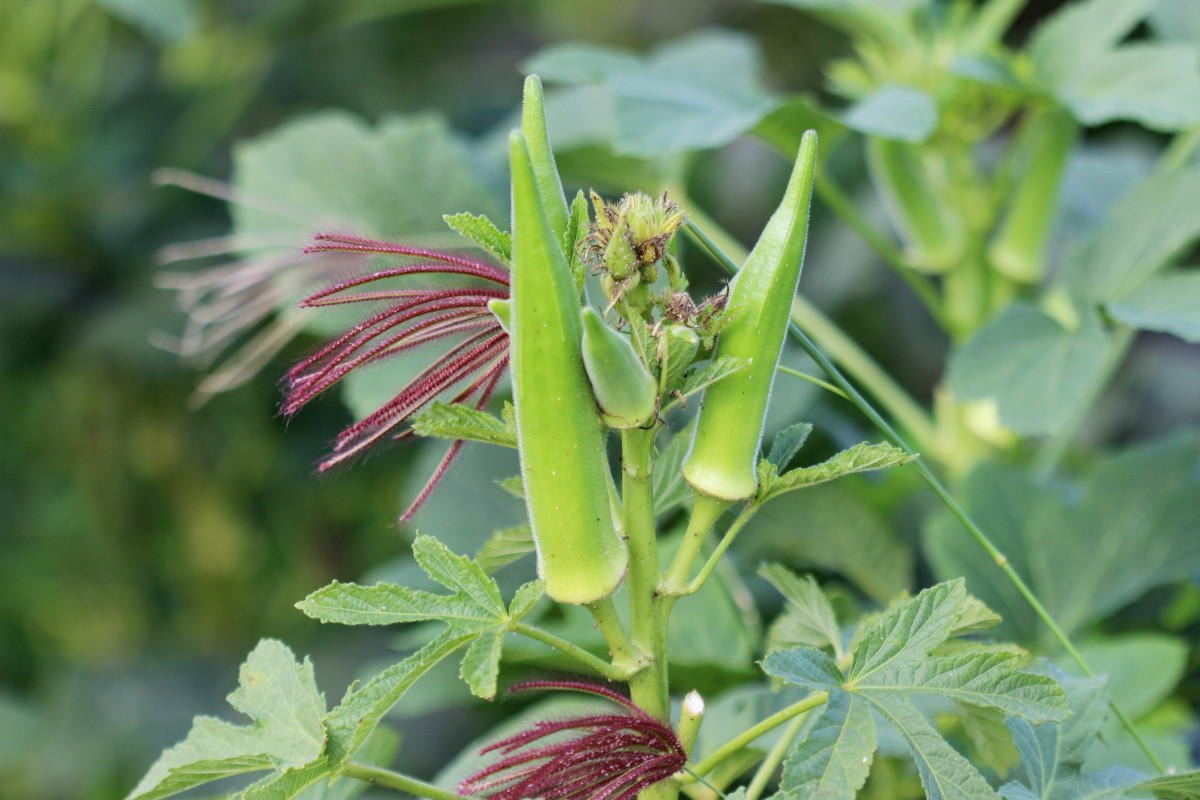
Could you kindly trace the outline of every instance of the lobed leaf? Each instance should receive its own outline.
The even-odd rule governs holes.
[[[803,687],[812,691],[840,689],[844,684],[845,679],[837,664],[823,651],[810,647],[800,646],[785,650],[778,650],[768,653],[762,662],[762,669],[767,674],[781,679],[790,684]]]
[[[480,548],[475,559],[485,573],[491,574],[523,557],[536,551],[532,531],[528,522],[519,525],[495,531]]]
[[[889,85],[878,89],[857,102],[841,114],[841,120],[846,126],[863,134],[914,143],[924,142],[935,132],[938,121],[938,110],[935,101],[925,92],[911,86]]]
[[[516,430],[506,421],[487,413],[459,404],[436,402],[412,421],[412,430],[421,436],[455,440],[469,440],[517,448]]]
[[[805,443],[813,428],[810,423],[794,423],[776,434],[774,438],[766,460],[781,470],[786,468]]]
[[[847,677],[850,685],[856,685],[891,665],[913,660],[922,660],[934,648],[950,636],[961,614],[966,598],[963,580],[959,579],[935,585],[924,590],[915,597],[898,604],[884,613],[861,637],[853,651],[853,664]]]
[[[1121,299],[1109,303],[1104,307],[1108,315],[1118,321],[1139,329],[1168,333],[1194,344],[1200,342],[1200,271],[1192,271],[1151,278]]]
[[[818,465],[791,470],[780,475],[774,475],[775,465],[769,461],[760,462],[759,471],[760,485],[756,501],[764,502],[787,492],[828,482],[849,474],[905,464],[915,457],[889,443],[870,444],[865,442],[841,452]]]
[[[463,212],[451,215],[444,215],[443,219],[451,229],[474,242],[496,257],[506,266],[511,266],[512,254],[512,245],[511,234],[501,230],[489,219],[485,216]]]
[[[816,798],[823,800],[852,800],[865,783],[876,748],[875,729],[868,704],[864,699],[844,690],[834,690],[821,710],[817,719],[807,731],[807,735],[789,754],[784,764],[780,784],[781,800]]]
[[[761,566],[758,573],[785,597],[788,603],[784,611],[771,627],[767,639],[771,644],[803,645],[816,648],[833,647],[836,658],[842,655],[841,632],[830,602],[812,576],[799,577],[782,565],[773,564]]]
[[[693,395],[724,378],[745,368],[746,364],[743,360],[728,356],[722,356],[712,361],[702,368],[696,369],[686,374],[682,385],[678,390],[685,398]]]

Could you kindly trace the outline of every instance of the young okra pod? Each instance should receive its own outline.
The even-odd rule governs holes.
[[[743,368],[706,389],[691,446],[683,465],[683,476],[696,490],[720,499],[734,501],[751,498],[757,490],[757,461],[769,397],[788,324],[792,302],[801,275],[816,157],[817,137],[814,130],[804,134],[786,193],[733,283],[727,309],[729,320],[717,341],[713,357],[731,356],[746,362]]]
[[[639,427],[653,418],[657,407],[657,383],[637,355],[629,339],[606,325],[598,313],[590,307],[582,309],[583,329],[582,350],[584,365],[606,425],[618,429]]]
[[[571,271],[545,210],[525,136],[514,130],[510,142],[512,178],[513,248],[510,352],[519,449],[525,496],[538,559],[538,570],[550,596],[561,603],[584,604],[604,598],[616,589],[627,570],[628,558],[624,543],[615,530],[608,496],[609,474],[602,423],[583,363],[581,306]]]

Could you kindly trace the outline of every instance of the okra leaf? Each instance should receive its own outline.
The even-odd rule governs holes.
[[[524,492],[523,479],[519,474],[506,479],[496,482],[499,487],[509,494],[519,499],[524,499]]]
[[[914,458],[909,453],[888,443],[873,444],[864,442],[846,450],[815,466],[791,470],[780,475],[776,474],[776,466],[767,459],[759,463],[759,489],[756,502],[764,502],[787,492],[827,482],[849,474],[905,464]]]
[[[323,756],[310,764],[297,770],[285,772],[275,772],[250,785],[237,796],[237,800],[290,800],[302,794],[312,787],[337,775],[331,766],[328,759]]]
[[[516,433],[510,423],[485,412],[461,405],[437,402],[412,421],[413,430],[420,436],[455,440],[469,440],[517,448]]]
[[[847,678],[853,683],[863,681],[892,664],[924,659],[930,651],[949,637],[953,631],[964,607],[967,596],[963,581],[959,579],[935,585],[924,590],[915,597],[901,602],[886,611],[861,637],[853,652],[853,665]]]
[[[1134,789],[1151,791],[1158,797],[1168,800],[1200,800],[1200,771],[1191,771],[1182,773],[1159,776],[1135,785]]]
[[[474,635],[456,635],[449,630],[431,641],[414,654],[384,671],[360,686],[352,686],[338,706],[329,712],[325,722],[329,738],[328,753],[332,764],[340,770],[366,742],[383,717],[401,698],[412,685],[440,661],[472,641]]]
[[[1005,723],[1006,715],[996,708],[975,706],[967,703],[957,704],[964,732],[974,746],[975,756],[974,760],[994,770],[1002,779],[1020,762],[1020,755],[1015,746],[1011,733]]]
[[[128,796],[128,800],[150,800],[168,796],[214,780],[247,772],[270,769],[286,772],[310,768],[325,751],[326,729],[322,722],[326,709],[324,697],[317,689],[310,660],[297,663],[291,649],[277,640],[264,639],[251,652],[240,669],[239,687],[227,697],[229,704],[253,720],[253,725],[239,726],[211,717],[197,716],[186,739],[162,754],[135,789]]]
[[[448,624],[444,636],[463,639],[464,644],[484,637],[485,642],[471,648],[465,657],[461,673],[473,692],[492,692],[478,695],[489,699],[494,693],[496,674],[499,668],[500,642],[513,620],[496,584],[474,560],[453,553],[433,537],[421,536],[414,541],[413,549],[417,562],[432,579],[454,592],[450,595],[437,594],[388,583],[365,586],[335,582],[311,594],[296,606],[307,615],[324,622],[358,625],[385,625],[423,621],[439,621]]]
[[[667,512],[691,497],[693,491],[684,479],[681,472],[682,462],[690,446],[694,420],[684,428],[673,434],[669,442],[660,452],[654,463],[652,475],[654,514],[657,516]]]
[[[754,127],[777,103],[758,78],[761,68],[758,46],[745,34],[709,29],[662,45],[646,56],[589,44],[568,44],[545,49],[526,64],[524,68],[550,82],[602,86],[611,98],[614,121],[612,146],[617,153],[647,158],[723,146]]]
[[[953,355],[948,365],[948,382],[955,395],[964,400],[991,400],[995,402],[1000,422],[1017,433],[1028,435],[1051,434],[1079,413],[1109,354],[1111,339],[1091,312],[1085,312],[1075,330],[1066,329],[1060,322],[1034,307],[1017,303],[1009,306]]]
[[[528,614],[534,606],[545,594],[544,582],[539,580],[529,582],[518,588],[509,606],[509,615],[512,620],[519,620]]]
[[[839,689],[845,684],[846,680],[841,670],[829,655],[822,651],[811,647],[801,646],[783,650],[769,652],[762,662],[762,669],[767,674],[781,679],[787,683],[814,691]]]
[[[1158,38],[1170,41],[1185,41],[1200,45],[1200,6],[1191,0],[1161,0],[1149,14],[1148,22]]]
[[[1190,271],[1185,273],[1173,274],[1149,279],[1123,298],[1105,305],[1107,314],[1114,319],[1136,328],[1172,334],[1191,343],[1200,343],[1200,271]]]
[[[875,727],[868,704],[864,699],[844,690],[834,690],[804,738],[789,754],[784,764],[780,784],[780,793],[786,798],[820,798],[824,800],[852,800],[867,778],[876,747]]]
[[[810,423],[796,423],[784,429],[775,435],[766,460],[779,469],[785,469],[805,443],[813,428]]]
[[[519,525],[495,531],[492,535],[482,546],[476,555],[476,561],[486,573],[491,574],[526,555],[535,552],[535,545],[530,524],[524,523]]]
[[[474,242],[495,256],[506,266],[511,266],[512,234],[501,230],[486,216],[477,216],[464,211],[453,215],[444,215],[443,219],[451,229]]]
[[[695,369],[685,375],[684,380],[678,391],[685,398],[692,396],[718,381],[743,369],[747,366],[745,360],[730,356],[722,356],[710,362],[703,367]],[[664,405],[664,409],[671,407],[678,401],[676,400]]]
[[[568,221],[563,243],[564,252],[569,262],[577,291],[582,295],[586,276],[586,267],[581,256],[580,249],[588,233],[590,221],[588,210],[588,203],[581,189],[576,195],[569,208]]]
[[[768,632],[768,650],[781,645],[787,646],[804,645],[817,648],[833,647],[837,659],[842,655],[841,633],[831,603],[811,576],[799,577],[782,565],[772,564],[761,566],[758,573],[789,601],[783,612],[774,622]]]
[[[847,127],[868,135],[914,143],[925,142],[936,129],[938,121],[937,105],[927,93],[910,86],[891,85],[880,88],[860,100],[842,113],[841,120]]]

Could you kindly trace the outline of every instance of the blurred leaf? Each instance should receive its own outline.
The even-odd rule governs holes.
[[[1142,790],[1150,790],[1158,797],[1168,800],[1197,800],[1200,796],[1200,771],[1192,771],[1184,773],[1166,775],[1153,778],[1140,784],[1136,788]]]
[[[795,469],[776,475],[777,466],[767,460],[760,461],[758,470],[759,488],[756,501],[765,502],[791,491],[828,482],[851,474],[905,464],[912,460],[913,456],[889,443],[870,443],[864,442],[839,453],[815,466]]]
[[[801,138],[808,129],[817,130],[821,152],[827,156],[833,152],[837,144],[846,135],[847,130],[839,120],[823,111],[814,96],[803,94],[788,97],[760,121],[754,130],[755,135],[769,144],[787,158],[794,158],[799,148]]]
[[[693,491],[682,475],[681,469],[683,460],[691,444],[694,420],[673,434],[667,445],[661,449],[654,463],[652,472],[654,513],[657,517],[684,502],[692,496]]]
[[[1119,46],[1120,42],[1146,17],[1158,0],[1085,0],[1068,5],[1041,25],[1032,37],[1029,48],[1038,82],[1058,98],[1085,124],[1096,125],[1120,119],[1132,120],[1157,130],[1176,130],[1200,122],[1200,51],[1188,45],[1135,43]]]
[[[1122,300],[1150,277],[1184,252],[1200,235],[1200,163],[1165,175],[1157,175],[1143,182],[1126,196],[1111,212],[1105,225],[1072,253],[1066,266],[1066,278],[1076,298],[1101,302]]]
[[[1068,330],[1052,317],[1028,305],[1013,303],[981,330],[951,357],[948,367],[948,383],[959,400],[992,400],[996,403],[1001,423],[1020,435],[1052,434],[1078,414],[1105,362],[1110,344],[1109,338],[1093,315],[1085,312],[1077,329]]]
[[[326,732],[322,722],[326,711],[324,697],[317,690],[310,661],[297,663],[290,649],[277,640],[263,639],[248,656],[240,671],[239,686],[227,699],[231,706],[255,720],[253,725],[240,727],[211,717],[197,717],[188,736],[183,742],[164,752],[128,797],[148,800],[168,796],[216,779],[258,770],[275,769],[281,772],[320,770],[327,776],[331,772],[325,765],[315,766],[311,763],[320,758],[325,748]]]
[[[866,135],[917,143],[925,142],[936,129],[938,120],[938,109],[933,99],[923,91],[909,86],[890,85],[880,88],[842,112],[841,120],[846,126]]]
[[[1136,719],[1152,711],[1172,694],[1185,674],[1188,655],[1188,644],[1179,638],[1160,633],[1146,632],[1106,637],[1082,642],[1078,648],[1095,675],[1107,677],[1110,695],[1132,719]]]
[[[140,30],[148,37],[160,43],[171,44],[187,38],[196,28],[198,19],[195,0],[96,0],[96,2],[117,16]]]
[[[1006,777],[1009,771],[1020,762],[1020,756],[1013,742],[1011,733],[1005,724],[1005,714],[996,708],[983,708],[967,703],[958,703],[958,709],[964,730],[977,751],[977,756],[982,763],[996,771],[1001,778]]]
[[[757,44],[744,34],[710,29],[661,46],[645,57],[590,44],[564,44],[544,50],[525,64],[525,69],[551,82],[600,85],[606,89],[612,101],[614,148],[618,154],[651,157],[723,146],[754,127],[774,107],[775,101],[759,82],[760,63]]]
[[[991,464],[981,465],[967,477],[961,495],[968,510],[1069,635],[1091,621],[1125,606],[1153,587],[1184,578],[1200,567],[1200,444],[1194,436],[1187,436],[1133,449],[1101,461],[1072,487],[1069,494],[1050,492],[1020,471]],[[924,549],[937,576],[965,576],[971,590],[1002,616],[1004,635],[1027,645],[1055,646],[1021,596],[1006,582],[996,580],[996,565],[947,513],[931,519],[924,530]]]
[[[1138,329],[1169,333],[1191,343],[1200,343],[1200,270],[1151,278],[1124,297],[1105,306],[1106,312],[1115,319]]]
[[[760,559],[777,560],[789,564],[815,564],[841,573],[879,603],[885,603],[908,588],[912,577],[912,553],[889,526],[887,522],[844,484],[834,482],[777,498],[763,507],[747,525],[734,547],[751,563]]]
[[[412,428],[419,436],[456,440],[470,440],[513,448],[517,447],[516,430],[505,421],[485,412],[459,404],[449,404],[436,402],[412,421]]]
[[[485,572],[490,574],[527,555],[535,552],[535,546],[530,525],[528,523],[498,530],[485,542],[476,555],[476,561]]]
[[[812,576],[799,577],[785,567],[777,564],[760,566],[759,574],[781,593],[788,602],[783,612],[771,627],[768,637],[768,649],[784,646],[804,645],[817,648],[833,647],[839,658],[842,650],[840,630],[831,604]]]
[[[1150,13],[1148,21],[1155,34],[1162,39],[1177,41],[1188,41],[1194,44],[1200,44],[1200,5],[1192,0],[1160,0]]]

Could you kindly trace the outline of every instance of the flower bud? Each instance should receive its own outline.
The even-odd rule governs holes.
[[[560,603],[585,604],[604,598],[617,589],[628,567],[628,553],[614,526],[608,497],[609,473],[603,429],[583,363],[581,309],[571,270],[546,214],[524,135],[514,130],[510,141],[512,178],[513,248],[511,326],[512,379],[520,460],[529,519],[537,552],[539,576],[545,581],[547,593]]]
[[[606,325],[598,313],[589,306],[582,311],[583,326],[582,351],[584,365],[598,405],[604,416],[604,421],[612,428],[628,428],[639,427],[653,418],[657,407],[657,383],[637,355],[629,339]]]
[[[734,501],[752,498],[757,491],[757,460],[770,392],[788,324],[793,299],[802,268],[816,158],[817,135],[813,130],[804,134],[786,193],[733,283],[728,304],[728,322],[717,341],[713,357],[731,356],[747,363],[743,368],[714,384],[705,391],[692,443],[682,468],[685,479],[697,490],[718,499]]]

